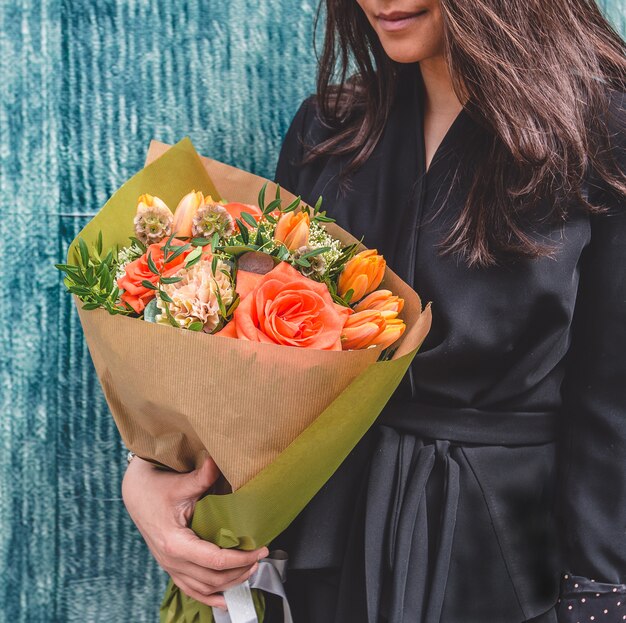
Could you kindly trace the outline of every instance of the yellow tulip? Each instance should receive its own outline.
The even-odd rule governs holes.
[[[376,250],[372,250],[368,249],[359,253],[347,262],[338,280],[338,294],[343,297],[350,290],[354,290],[350,301],[353,303],[361,300],[364,296],[377,288],[383,279],[386,266],[383,256],[379,255]]]

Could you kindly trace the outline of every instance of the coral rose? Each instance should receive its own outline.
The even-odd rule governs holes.
[[[147,255],[150,255],[152,260],[163,277],[168,277],[173,275],[184,261],[191,249],[180,254],[166,265],[164,270],[163,264],[164,258],[163,247],[166,243],[165,239],[160,243],[150,245],[147,249],[146,253],[136,260],[126,265],[124,275],[117,280],[118,287],[124,291],[121,296],[121,300],[131,306],[138,314],[142,313],[146,305],[155,295],[155,291],[146,287],[141,283],[145,280],[156,285],[160,276],[152,273],[148,266]],[[184,246],[183,242],[175,239],[170,243],[171,247]]]
[[[234,314],[233,319],[220,335],[260,342],[323,350],[341,350],[341,334],[350,310],[335,304],[326,286],[303,276],[288,263],[281,262],[272,270],[259,278],[257,284],[241,301]]]

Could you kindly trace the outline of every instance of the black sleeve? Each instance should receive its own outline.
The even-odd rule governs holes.
[[[275,175],[275,180],[280,186],[293,193],[298,195],[298,171],[304,157],[305,136],[306,130],[310,122],[311,111],[314,106],[314,97],[309,97],[303,101],[295,115],[285,136],[280,152]]]
[[[563,386],[563,440],[561,461],[560,502],[565,570],[558,619],[563,623],[594,620],[609,623],[626,621],[626,201],[624,196],[598,183],[590,183],[590,202],[608,207],[608,214],[591,216],[591,240],[581,260],[580,279],[567,372]],[[613,152],[622,171],[626,172],[626,112],[623,95],[613,116]]]

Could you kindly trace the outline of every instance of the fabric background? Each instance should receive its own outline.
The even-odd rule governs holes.
[[[115,189],[142,166],[150,138],[172,143],[188,134],[202,153],[266,176],[272,176],[282,136],[301,99],[314,90],[315,62],[312,37],[316,0],[0,0],[0,622],[155,622],[165,580],[126,513],[119,492],[126,457],[94,373],[75,311],[52,264],[63,261],[69,242]],[[603,0],[602,4],[622,32],[626,32],[625,0]]]

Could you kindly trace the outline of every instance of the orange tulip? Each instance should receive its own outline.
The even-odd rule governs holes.
[[[283,243],[288,249],[292,251],[308,244],[308,240],[310,223],[310,218],[307,212],[289,212],[281,216],[276,227],[274,236],[276,240]]]
[[[395,296],[390,290],[376,290],[368,295],[359,302],[354,308],[357,312],[369,309],[374,310],[379,310],[386,319],[392,319],[397,317],[404,307],[404,301],[401,297]]]
[[[390,346],[402,336],[406,329],[406,324],[400,318],[386,319],[386,326],[384,330],[376,339],[376,345],[386,349]]]
[[[379,255],[376,250],[368,250],[359,253],[347,262],[338,280],[338,292],[340,296],[344,297],[349,290],[354,290],[350,302],[356,302],[360,300],[367,294],[376,289],[380,284],[383,278],[386,266],[383,256]]]
[[[205,198],[202,192],[192,191],[183,197],[179,203],[174,213],[174,221],[172,226],[172,230],[177,237],[192,237],[192,231],[193,218],[198,210],[205,202]],[[212,202],[210,197],[206,198]]]
[[[366,310],[351,314],[347,319],[342,332],[341,339],[343,350],[354,350],[366,348],[376,343],[378,338],[384,331],[387,323],[379,310]]]

